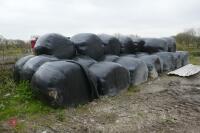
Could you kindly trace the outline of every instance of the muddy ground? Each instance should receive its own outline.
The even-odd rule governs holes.
[[[113,97],[103,97],[100,99],[86,105],[79,107],[75,109],[73,108],[63,109],[61,114],[48,113],[40,116],[30,117],[21,118],[20,120],[23,124],[22,132],[26,132],[30,133],[35,132],[41,133],[70,132],[126,132],[150,133],[159,132],[163,133],[167,132],[188,133],[196,133],[200,132],[200,74],[198,74],[189,78],[182,78],[174,76],[168,76],[164,74],[157,79],[152,81],[149,81],[139,86],[123,92],[117,96]],[[4,132],[12,132],[13,130],[8,127],[6,123],[2,123],[1,126]]]

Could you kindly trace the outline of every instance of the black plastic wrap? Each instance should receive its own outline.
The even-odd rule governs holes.
[[[175,69],[177,69],[181,67],[182,67],[182,57],[181,53],[177,52],[174,52],[173,55],[174,59],[174,63]]]
[[[59,60],[55,57],[46,55],[39,55],[41,56],[36,56],[32,58],[31,58],[23,65],[22,70],[20,74],[20,80],[26,80],[31,81],[33,75],[41,65],[47,62]]]
[[[104,55],[104,48],[103,43],[99,38],[97,35],[89,33],[80,33],[82,34],[78,34],[71,37],[71,41],[73,42],[77,50],[78,54],[83,55],[89,56],[90,57],[96,60],[97,60],[101,59]]]
[[[120,48],[121,44],[117,38],[113,36],[105,34],[101,34],[97,36],[102,40],[102,41],[104,45],[104,54],[119,55],[120,53]]]
[[[34,57],[34,55],[29,55],[21,58],[15,63],[14,68],[14,80],[15,82],[19,82],[20,80],[20,75],[22,72],[23,67],[26,62],[30,59]]]
[[[115,55],[105,55],[103,59],[101,60],[104,61],[113,62],[120,58],[119,56]]]
[[[158,77],[158,73],[161,73],[163,70],[163,65],[161,59],[156,55],[147,55],[138,57],[140,59],[147,65],[149,73],[148,76],[151,78],[156,78]]]
[[[145,41],[141,38],[131,38],[133,42],[137,45],[137,50],[135,51],[140,52],[141,52],[144,47],[145,43]]]
[[[167,42],[168,50],[168,52],[176,52],[176,40],[174,38],[170,37],[166,38],[161,38],[163,39]]]
[[[77,105],[86,103],[95,99],[99,97],[98,91],[97,90],[97,86],[95,77],[86,69],[81,65],[73,61],[57,61],[53,62],[49,62],[42,65],[33,76],[31,84],[34,91],[39,92],[40,96],[40,98],[44,100],[48,103],[53,106],[75,106]]]
[[[136,55],[136,57],[146,56],[149,55],[148,53],[144,52],[138,52],[134,54]]]
[[[138,85],[146,81],[147,81],[148,77],[148,69],[146,65],[142,60],[136,58],[124,56],[122,57],[121,57],[117,60],[114,62],[118,63],[124,67],[129,71],[130,75],[130,84],[133,85]]]
[[[134,54],[121,54],[120,57],[131,57],[135,58],[138,57]]]
[[[145,43],[142,49],[142,52],[145,52],[152,53],[165,51],[166,53],[168,50],[167,42],[165,40],[156,38],[144,38],[142,39],[146,42]]]
[[[123,67],[120,65],[116,63],[110,62],[98,62],[100,63],[93,64],[93,65],[89,67],[89,69],[97,78],[98,84],[98,88],[99,94],[104,95],[108,95],[112,96],[117,94],[122,90],[127,89],[129,86],[130,78],[128,70]]]
[[[87,56],[77,56],[77,57],[73,59],[75,61],[79,63],[85,67],[88,67],[95,63],[96,63],[98,62],[93,59]]]
[[[48,34],[46,34],[42,36],[40,36],[36,42],[36,44],[34,48],[34,51],[36,55],[43,55],[41,54],[51,55],[61,59],[69,59],[74,57],[76,52],[73,44],[68,38],[58,34],[52,33]]]
[[[176,69],[175,68],[175,60],[172,52],[157,52],[159,53],[155,53],[161,60],[163,64],[163,71],[168,71]]]
[[[177,54],[178,52],[181,56],[182,64],[181,62],[182,66],[188,65],[187,64],[189,63],[189,53],[186,51],[177,51]]]
[[[127,36],[122,36],[122,35],[118,37],[119,42],[120,40],[121,46],[121,53],[125,54],[129,54],[134,53],[138,51],[137,47],[137,43],[134,43],[131,38]]]

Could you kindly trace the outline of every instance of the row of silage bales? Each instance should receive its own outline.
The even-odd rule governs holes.
[[[132,53],[134,53],[138,51],[137,47],[137,43],[134,43],[130,37],[122,36],[118,39],[119,40],[116,44],[117,45],[119,45],[115,47],[108,47],[108,46],[113,44],[111,43],[109,43],[113,40],[117,40],[115,37],[108,35],[103,34],[103,38],[102,35],[99,35],[101,40],[105,43],[107,42],[108,43],[103,45],[105,45],[109,48],[109,52],[110,51],[114,51],[119,47],[121,48],[121,52],[117,51],[119,52],[114,55],[105,55],[104,60],[111,61],[119,64],[126,68],[129,72],[130,78],[130,84],[133,85],[137,85],[146,81],[147,81],[148,73],[147,67],[145,63],[142,61],[134,57],[136,56]],[[121,56],[117,56],[118,55],[119,55]],[[114,52],[110,52],[112,53]],[[121,53],[121,55],[119,54]],[[105,41],[106,40],[108,41]]]
[[[82,34],[78,34],[71,37],[71,40],[74,44],[78,50],[78,54],[84,55],[89,57],[99,62],[93,64],[88,67],[88,68],[97,78],[99,94],[106,95],[116,95],[120,90],[127,89],[129,85],[130,76],[128,71],[122,66],[116,63],[105,61],[101,61],[104,57],[104,49],[108,50],[105,52],[109,52],[113,51],[112,53],[116,52],[117,47],[115,48],[109,47],[109,43],[106,47],[101,40],[97,35],[89,33],[80,33]],[[80,63],[83,63],[79,61],[81,60],[76,60]]]
[[[31,81],[33,90],[40,91],[40,98],[44,99],[52,105],[58,106],[75,105],[89,102],[101,95],[116,95],[122,90],[126,90],[131,85],[137,85],[147,81],[148,77],[155,78],[159,75],[157,74],[160,73],[178,68],[188,63],[188,53],[183,51],[175,52],[175,44],[173,39],[144,38],[134,39],[124,36],[117,38],[113,36],[104,34],[97,35],[89,33],[83,33],[72,36],[69,41],[69,39],[61,35],[55,34],[47,34],[39,38],[34,49],[36,56],[30,55],[19,60],[16,64],[14,73],[16,81],[23,80],[27,80]]]
[[[78,49],[79,49],[82,47],[86,48],[81,50],[82,55],[83,53],[87,56],[89,56],[94,59],[99,60],[101,59],[101,62],[106,60],[108,63],[108,61],[117,62],[113,64],[113,65],[117,63],[121,65],[127,69],[128,71],[129,69],[130,80],[131,78],[130,83],[134,85],[140,84],[142,82],[146,81],[148,73],[147,72],[147,68],[145,64],[141,61],[137,59],[127,58],[129,57],[123,58],[117,56],[121,53],[126,54],[124,53],[128,53],[131,54],[131,50],[134,50],[135,46],[133,47],[132,48],[132,43],[133,43],[131,39],[127,37],[125,37],[122,39],[118,41],[117,40],[115,37],[103,34],[104,35],[99,35],[101,40],[97,40],[98,36],[91,34],[86,33],[84,34],[78,34],[74,36],[71,37],[72,42],[75,44]],[[92,52],[85,52],[87,51],[91,51],[97,54],[99,52],[94,50],[96,50],[96,49],[94,45],[98,45],[101,44],[101,46],[97,46],[103,48],[105,52],[103,56],[102,57],[99,53],[98,57],[100,58],[96,58],[91,54],[90,53]],[[141,71],[139,75],[138,73],[140,68],[144,69],[145,67],[145,70]],[[98,82],[102,84],[102,81],[105,81],[105,79],[101,80]],[[113,81],[113,83],[117,83],[120,81]],[[106,67],[105,68],[101,67],[107,72]],[[119,48],[119,46],[122,50],[120,53]],[[102,77],[97,75],[98,79],[99,78]],[[90,40],[95,40],[96,43],[93,43],[95,42]],[[113,40],[114,41],[116,42],[114,46]],[[115,86],[119,86],[120,85],[112,85]],[[92,44],[93,48],[90,47]],[[115,87],[117,92],[117,87]],[[140,78],[143,77],[144,79]],[[113,88],[109,88],[112,89],[113,91]],[[96,69],[95,73],[97,71]],[[111,81],[110,84],[112,83]]]

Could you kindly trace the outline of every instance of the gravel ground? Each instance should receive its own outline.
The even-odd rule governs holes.
[[[63,109],[60,114],[49,113],[44,115],[20,118],[22,119],[18,120],[23,123],[23,127],[19,132],[25,132],[30,133],[34,132],[39,133],[53,133],[57,132],[61,133],[72,132],[106,132],[126,132],[151,133],[160,132],[164,133],[167,132],[184,133],[182,132],[191,133],[196,133],[200,132],[200,74],[195,75],[189,78],[184,78],[173,76],[168,76],[164,74],[157,79],[152,81],[149,81],[141,85],[134,87],[127,91],[122,92],[118,96],[110,97],[103,97],[100,99],[80,107],[74,108]],[[6,123],[1,123],[2,132],[14,132]]]

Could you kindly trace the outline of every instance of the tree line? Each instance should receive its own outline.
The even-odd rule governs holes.
[[[200,28],[195,28],[197,29],[193,28],[189,28],[191,29],[188,29],[180,33],[179,33],[175,36],[177,44],[183,45],[185,47],[189,47],[187,48],[191,47],[196,48],[200,48]]]

